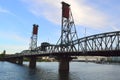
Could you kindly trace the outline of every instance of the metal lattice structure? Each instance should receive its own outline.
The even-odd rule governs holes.
[[[70,5],[66,3],[62,2],[62,19],[61,32],[61,36],[58,42],[57,41],[57,46],[58,44],[61,49],[59,50],[64,51],[72,51],[76,49],[72,42],[76,39],[78,39],[78,38],[75,26],[74,21],[71,10],[70,9]]]
[[[104,51],[102,50],[106,51],[115,50],[120,50],[120,31],[115,31],[117,32],[112,32],[100,34],[90,36],[82,38],[79,39],[74,41],[74,43],[73,41],[74,45],[78,45],[78,51]]]
[[[36,27],[33,30],[33,34],[31,40],[31,50],[25,50],[20,53],[22,54],[18,54],[7,56],[10,57],[18,57],[23,56],[27,57],[34,56],[52,56],[50,55],[57,56],[65,55],[70,56],[120,56],[120,31],[111,32],[98,34],[90,36],[88,36],[81,38],[78,39],[78,38],[74,22],[72,14],[70,9],[70,5],[63,2],[62,3],[62,19],[61,34],[60,38],[57,43],[56,45],[50,44],[45,42],[40,45],[42,46],[37,47],[37,35],[38,25],[33,25]]]
[[[74,54],[74,51],[77,55],[79,53],[86,54],[86,56],[88,52],[95,53],[93,52],[105,51],[103,52],[108,51],[106,52],[111,51],[120,51],[120,31],[115,31],[117,32],[111,32],[99,34],[94,35],[90,36],[89,36],[75,40],[74,41],[69,43],[70,44],[72,43],[75,47],[76,48],[72,51],[67,51],[67,50],[63,52],[62,50],[61,52],[61,46],[57,45],[50,45],[46,46],[46,52],[49,53],[66,53],[73,52]],[[39,48],[36,49],[40,50],[40,46]]]
[[[31,40],[30,46],[30,50],[35,50],[33,49],[37,48],[37,39],[38,29],[38,25],[34,24],[33,26],[33,30]]]
[[[70,51],[64,50],[66,51],[61,51],[61,46],[59,45],[55,45],[49,44],[45,46],[45,51],[43,51],[41,50],[41,46],[37,47],[34,51],[27,50],[20,52],[23,53],[18,55],[29,56],[33,56],[31,55],[38,56],[48,56],[52,55],[54,56],[58,56],[64,54],[62,55],[77,56],[120,56],[120,31],[115,31],[117,32],[111,32],[99,34],[94,35],[85,37],[75,40],[72,42],[70,42],[70,44],[72,43],[74,45],[76,49],[72,50],[74,51]],[[16,56],[18,56],[17,54]]]

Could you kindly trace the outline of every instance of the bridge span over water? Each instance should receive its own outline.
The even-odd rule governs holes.
[[[120,56],[120,31],[114,31],[116,32],[111,32],[99,34],[94,35],[90,36],[89,36],[75,40],[71,42],[67,43],[67,45],[62,45],[63,48],[61,50],[61,45],[55,45],[47,43],[45,43],[38,47],[34,50],[25,50],[20,53],[15,54],[7,56],[6,55],[6,60],[13,62],[18,60],[18,61],[21,65],[23,62],[23,57],[31,58],[30,59],[30,67],[35,67],[36,65],[36,58],[39,57],[49,56],[56,57],[60,58],[61,63],[64,63],[60,65],[65,65],[61,67],[65,67],[64,68],[67,67],[68,70],[68,67],[69,61],[72,60],[72,56],[104,56],[108,57],[113,56]],[[74,44],[74,48],[73,49],[69,47],[73,46]],[[65,64],[67,65],[66,67]],[[61,69],[63,70],[65,69]]]
[[[52,44],[45,42],[41,43],[41,46],[37,47],[36,43],[37,39],[37,31],[38,25],[34,25],[34,29],[33,33],[31,46],[31,50],[25,50],[20,53],[15,54],[6,56],[4,58],[5,60],[16,63],[17,61],[20,64],[24,63],[23,62],[23,58],[25,57],[29,58],[30,62],[29,66],[32,68],[35,68],[36,66],[36,60],[38,57],[49,56],[57,57],[57,58],[59,62],[59,72],[64,71],[68,72],[69,70],[69,61],[73,60],[72,59],[72,56],[107,56],[105,57],[114,56],[120,56],[120,31],[110,32],[99,34],[88,36],[82,38],[78,38],[77,33],[74,22],[71,11],[70,10],[70,5],[64,2],[62,2],[62,19],[61,34],[60,38],[57,43],[58,44]]]
[[[78,39],[68,43],[65,45],[55,45],[48,43],[44,43],[40,46],[38,47],[34,50],[25,50],[20,53],[15,54],[11,55],[8,56],[11,57],[17,57],[21,56],[25,57],[34,56],[59,56],[63,55],[70,56],[107,56],[105,57],[114,56],[120,56],[120,31],[114,31],[116,32],[111,32],[99,34],[94,35],[85,37],[83,38]],[[74,48],[71,48],[71,46],[74,46]],[[63,47],[61,50],[61,46]]]

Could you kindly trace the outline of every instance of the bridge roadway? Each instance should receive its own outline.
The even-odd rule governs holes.
[[[20,54],[20,53],[6,56],[6,58],[10,58],[21,57],[29,57],[33,56],[38,57],[53,56],[103,56],[107,57],[114,56],[120,56],[120,50],[106,51],[94,51],[80,52],[55,52],[51,53],[47,52],[41,52],[41,53],[28,50],[26,54]],[[29,52],[31,53],[28,53]]]
[[[60,69],[61,69],[66,70],[65,69],[69,70],[69,61],[71,60],[71,56],[107,56],[105,57],[114,56],[120,56],[120,31],[114,31],[116,32],[111,32],[99,34],[94,35],[90,36],[89,36],[75,40],[71,42],[65,43],[67,44],[57,45],[51,45],[53,44],[45,43],[45,44],[38,47],[34,50],[33,51],[29,50],[25,50],[20,53],[18,53],[11,55],[5,57],[5,59],[9,61],[11,59],[15,60],[13,59],[17,58],[24,57],[29,57],[31,63],[30,63],[32,67],[35,67],[36,63],[36,57],[51,56],[55,56],[61,58],[59,61],[60,63]],[[62,66],[62,65],[66,65],[66,66]],[[20,62],[21,64],[23,63],[21,62]],[[63,67],[65,67],[65,68],[63,69]]]

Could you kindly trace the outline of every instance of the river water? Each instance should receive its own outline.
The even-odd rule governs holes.
[[[58,62],[37,62],[37,67],[36,69],[32,69],[28,68],[28,62],[24,62],[24,65],[22,66],[15,64],[7,62],[0,62],[0,80],[120,80],[120,65],[118,64],[119,65],[107,64],[99,64],[93,63],[77,62],[70,62],[70,72],[68,74],[64,73],[60,74],[58,71]]]

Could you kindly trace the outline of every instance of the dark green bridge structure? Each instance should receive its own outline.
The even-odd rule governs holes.
[[[36,67],[36,60],[38,57],[42,57],[49,56],[58,57],[59,65],[59,70],[62,71],[69,71],[69,61],[73,60],[72,59],[72,56],[103,56],[107,57],[114,56],[120,56],[120,31],[115,31],[117,32],[112,32],[100,34],[90,36],[78,39],[74,41],[69,43],[66,45],[62,46],[63,48],[61,49],[61,45],[53,45],[48,43],[44,43],[39,47],[38,47],[34,50],[25,50],[18,54],[16,54],[10,55],[5,57],[5,60],[16,63],[17,61],[18,63],[19,64],[23,64],[23,57],[29,58],[30,61],[29,66],[29,67],[34,68]],[[74,44],[74,48],[72,50],[71,48]]]
[[[108,57],[113,56],[120,56],[120,31],[110,32],[99,34],[88,36],[86,36],[82,38],[78,38],[77,33],[74,22],[72,14],[70,9],[70,5],[64,2],[62,2],[62,21],[61,30],[61,34],[60,38],[56,44],[52,44],[45,42],[41,43],[41,45],[30,50],[25,50],[20,53],[15,54],[11,55],[8,55],[4,57],[4,60],[15,63],[22,64],[23,64],[23,58],[25,57],[29,59],[29,67],[31,68],[35,68],[36,66],[36,64],[37,58],[41,57],[45,57],[46,56],[51,57],[51,56],[57,59],[59,63],[59,72],[60,72],[64,71],[69,72],[69,63],[73,58],[75,56],[104,56]]]

